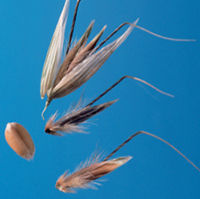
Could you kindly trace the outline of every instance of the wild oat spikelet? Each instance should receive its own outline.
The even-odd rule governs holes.
[[[76,108],[74,109],[70,112],[66,114],[62,117],[56,121],[55,122],[56,116],[56,114],[53,115],[47,122],[45,128],[45,132],[49,134],[61,136],[62,135],[61,133],[70,133],[75,132],[80,132],[78,133],[84,132],[82,126],[80,126],[80,125],[90,118],[99,113],[105,109],[110,106],[118,100],[113,100],[115,101],[106,102],[106,103],[94,106],[86,106],[83,108],[78,109]],[[58,133],[59,132],[57,131],[62,132],[60,133]]]
[[[164,143],[170,147],[174,150],[180,155],[190,164],[196,169],[200,172],[200,168],[198,167],[182,153],[176,148],[168,142],[165,140],[156,135],[143,131],[138,131],[132,135],[116,148],[105,158],[101,162],[100,159],[100,155],[98,155],[94,157],[92,156],[89,160],[84,163],[82,167],[77,169],[74,173],[70,174],[69,175],[67,170],[63,175],[60,176],[56,183],[56,188],[63,192],[68,193],[75,193],[74,189],[81,188],[94,188],[94,185],[98,185],[99,183],[94,180],[96,180],[101,177],[111,172],[120,166],[124,164],[129,161],[132,157],[130,156],[126,157],[122,157],[115,159],[109,160],[111,157],[129,142],[138,135],[143,134],[150,136]]]
[[[53,99],[63,97],[69,94],[77,89],[90,79],[99,69],[111,55],[127,38],[134,28],[137,28],[150,34],[163,39],[175,41],[195,41],[188,39],[176,39],[163,36],[152,32],[142,27],[137,25],[139,18],[132,23],[126,22],[122,24],[115,30],[102,42],[96,47],[97,43],[105,30],[106,26],[104,26],[100,32],[96,36],[92,41],[87,44],[87,41],[94,24],[93,20],[86,31],[78,42],[70,49],[78,10],[78,8],[81,0],[77,0],[77,2],[74,14],[70,35],[66,52],[62,65],[61,61],[63,46],[65,27],[67,19],[68,8],[69,0],[66,0],[64,7],[57,25],[47,54],[42,75],[41,82],[41,96],[43,99],[46,93],[47,99],[42,115],[42,117],[44,112]],[[121,29],[125,25],[129,25],[129,28],[117,39],[103,48],[101,48],[109,39]]]
[[[56,112],[47,122],[45,128],[45,132],[52,135],[56,135],[60,136],[63,134],[56,132],[59,131],[63,133],[80,132],[84,132],[82,128],[80,125],[95,115],[99,113],[117,101],[117,100],[112,101],[102,104],[94,106],[92,105],[96,102],[115,87],[120,83],[126,78],[135,80],[140,82],[146,85],[163,94],[172,97],[174,96],[161,90],[149,83],[139,78],[127,75],[122,77],[116,82],[97,97],[89,103],[89,104],[82,108],[79,105],[72,109],[72,110],[56,121],[55,122],[56,116]]]
[[[56,75],[54,84],[50,90],[47,94],[48,98],[46,104],[46,108],[52,100],[56,98],[59,98],[71,93],[72,92],[78,88],[92,77],[110,56],[125,40],[131,32],[133,30],[133,26],[130,26],[124,34],[113,42],[105,47],[98,51],[94,50],[96,43],[102,34],[105,28],[105,26],[102,30],[86,47],[82,47],[82,49],[78,51],[74,57],[74,58],[69,64],[67,59],[62,63],[65,65],[61,65],[60,71],[58,72],[58,76]],[[137,23],[138,20],[134,22]],[[66,58],[68,58],[67,55]]]
[[[61,191],[67,193],[75,193],[75,189],[80,188],[94,188],[94,185],[100,184],[94,181],[96,180],[111,172],[128,162],[133,157],[129,156],[127,157],[120,157],[115,159],[104,161],[99,161],[98,159],[94,161],[90,162],[86,162],[83,167],[71,174],[68,174],[68,172],[66,172],[62,175],[59,178],[56,183],[56,188]]]
[[[47,99],[44,111],[43,111],[42,115],[47,107],[53,99],[62,97],[69,94],[78,88],[93,76],[97,71],[117,48],[121,45],[132,31],[134,27],[137,23],[138,19],[117,39],[111,43],[100,50],[99,49],[105,42],[119,30],[119,28],[106,39],[98,46],[96,47],[97,43],[105,30],[106,26],[104,26],[100,32],[96,36],[93,40],[86,45],[89,36],[93,26],[94,22],[93,20],[86,31],[78,42],[74,46],[71,50],[70,48],[71,40],[73,33],[77,12],[80,1],[78,0],[76,8],[68,46],[64,60],[62,64],[60,64],[62,50],[63,48],[64,30],[66,22],[67,6],[68,8],[69,1],[66,0],[64,7],[59,20],[51,43],[48,51],[45,63],[41,80],[41,95],[42,99],[47,93]]]

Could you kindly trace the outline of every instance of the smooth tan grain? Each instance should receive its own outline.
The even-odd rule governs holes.
[[[9,146],[20,156],[28,160],[32,159],[34,155],[35,151],[35,147],[31,137],[27,130],[21,125],[17,123],[8,123],[5,130],[5,138]]]

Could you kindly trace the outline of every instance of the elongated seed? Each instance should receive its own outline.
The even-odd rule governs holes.
[[[9,146],[20,156],[28,160],[32,159],[34,155],[35,151],[35,147],[31,137],[27,130],[21,125],[13,122],[14,123],[8,123],[5,130],[5,138]]]

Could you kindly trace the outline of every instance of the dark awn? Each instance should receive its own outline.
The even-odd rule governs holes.
[[[116,82],[97,97],[84,107],[82,108],[80,107],[80,103],[71,111],[66,113],[65,115],[56,121],[55,122],[56,116],[56,112],[47,122],[45,128],[45,132],[49,134],[56,135],[63,135],[57,131],[59,131],[63,133],[78,132],[84,132],[82,126],[79,125],[82,123],[104,110],[111,105],[117,101],[117,100],[112,101],[104,103],[99,105],[94,106],[92,105],[96,102],[115,87],[126,78],[133,79],[137,81],[141,82],[151,87],[157,91],[163,94],[168,96],[173,97],[172,95],[162,91],[151,84],[139,78],[126,75],[122,77]]]
[[[126,144],[138,135],[143,134],[148,135],[159,140],[163,142],[173,149],[187,161],[196,169],[200,172],[200,168],[197,167],[197,166],[175,147],[165,140],[153,134],[143,131],[138,131],[132,135],[114,150],[105,158],[102,161],[99,154],[91,157],[90,159],[80,166],[71,174],[67,171],[62,175],[59,177],[56,183],[56,188],[61,191],[65,193],[75,193],[75,190],[79,188],[95,188],[95,185],[99,185],[98,179],[111,172],[117,168],[121,166],[133,158],[130,156],[124,157],[120,157],[115,159],[109,160],[112,156]]]

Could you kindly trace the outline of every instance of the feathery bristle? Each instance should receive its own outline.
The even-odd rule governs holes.
[[[114,100],[114,101],[107,102],[99,105],[93,106],[87,106],[83,108],[79,109],[77,107],[71,111],[72,112],[66,114],[61,118],[59,120],[55,121],[56,117],[56,114],[55,114],[50,118],[46,124],[45,128],[45,132],[50,134],[55,135],[57,131],[68,133],[75,132],[83,133],[85,132],[80,124],[84,122],[105,109],[110,106],[118,100]]]
[[[90,164],[85,164],[86,166],[77,171],[73,173],[68,175],[67,172],[60,176],[56,183],[56,188],[63,192],[68,193],[73,193],[76,191],[73,189],[82,188],[91,188],[95,187],[90,185],[99,184],[94,181],[113,171],[124,164],[128,162],[133,157],[129,156],[127,157],[122,157],[106,161],[101,161],[101,163],[98,159],[97,161]]]

